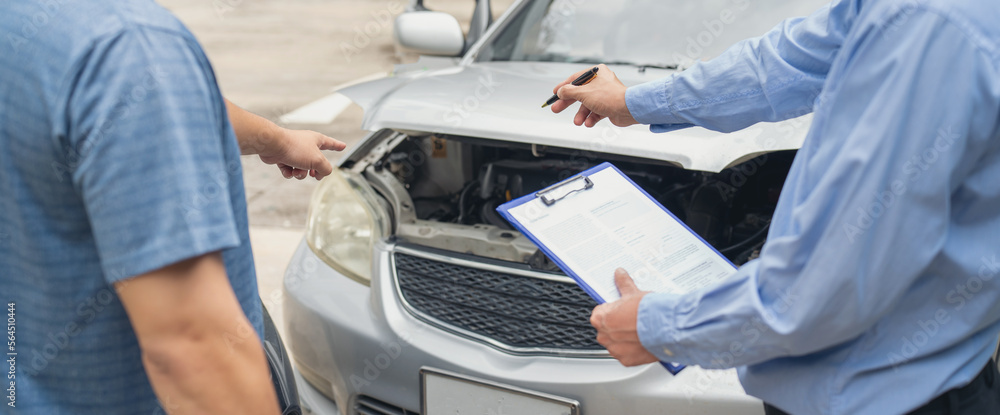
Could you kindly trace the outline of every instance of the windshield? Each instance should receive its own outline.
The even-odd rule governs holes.
[[[478,59],[488,61],[539,61],[593,63],[615,63],[670,67],[676,65],[686,67],[698,60],[711,59],[739,40],[762,35],[785,18],[812,14],[829,0],[527,0],[525,4],[479,54]]]

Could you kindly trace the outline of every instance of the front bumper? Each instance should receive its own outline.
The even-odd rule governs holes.
[[[301,407],[304,415],[340,415],[340,412],[335,403],[314,387],[303,379],[302,375],[298,369],[294,369],[295,380],[298,386],[298,390]]]
[[[759,400],[745,395],[733,370],[711,371],[691,366],[674,377],[658,364],[629,369],[610,358],[516,355],[441,329],[415,317],[407,310],[397,294],[391,257],[396,245],[381,242],[374,250],[372,287],[364,286],[340,274],[325,264],[302,241],[293,257],[285,274],[284,316],[291,353],[299,368],[309,373],[310,386],[333,398],[342,413],[354,415],[359,398],[365,396],[414,412],[420,409],[420,368],[425,366],[577,400],[584,414],[650,413],[761,414],[764,410]]]

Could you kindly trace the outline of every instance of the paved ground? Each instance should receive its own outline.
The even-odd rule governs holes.
[[[331,93],[333,87],[374,74],[387,72],[402,59],[396,55],[392,39],[392,18],[405,8],[406,0],[160,0],[161,4],[176,14],[199,39],[211,60],[224,95],[233,102],[253,112],[275,121],[282,115]],[[311,179],[300,181],[283,179],[275,166],[263,165],[256,156],[246,156],[243,160],[253,247],[261,295],[281,329],[280,282],[284,268],[303,234],[309,197],[317,182]],[[365,135],[359,128],[363,114],[359,107],[351,105],[329,124],[293,124],[286,127],[317,130],[353,145]],[[473,0],[426,0],[424,4],[431,9],[449,12],[465,25],[474,7]],[[498,16],[513,0],[493,0],[494,15]],[[332,152],[328,157],[335,161],[340,155]],[[413,57],[401,57],[409,62]]]

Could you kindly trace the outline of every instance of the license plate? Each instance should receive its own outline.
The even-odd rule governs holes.
[[[421,409],[423,415],[519,415],[523,414],[552,415],[579,415],[579,403],[574,400],[537,392],[489,381],[469,377],[455,373],[431,368],[422,368],[420,372],[421,382]]]

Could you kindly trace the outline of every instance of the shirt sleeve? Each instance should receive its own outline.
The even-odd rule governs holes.
[[[87,212],[106,280],[110,283],[158,269],[185,259],[239,245],[227,174],[240,174],[239,166],[226,164],[224,140],[234,140],[226,120],[225,108],[207,60],[191,39],[179,33],[157,28],[131,27],[101,39],[83,61],[67,99],[68,134],[64,141],[72,181]]]
[[[698,63],[675,76],[630,87],[626,91],[626,105],[636,121],[649,125],[652,132],[665,132],[697,125],[712,130],[726,132],[736,131],[761,121],[780,121],[809,113],[853,18],[850,1],[837,1],[804,18],[788,19],[761,37],[740,41],[712,60]]]
[[[918,289],[923,279],[941,278],[924,272],[945,245],[953,212],[952,196],[989,145],[997,127],[997,75],[991,59],[960,26],[928,10],[906,10],[862,30],[859,38],[846,52],[849,63],[839,68],[818,104],[817,114],[808,137],[793,166],[777,208],[788,216],[776,216],[761,258],[748,263],[722,285],[683,295],[649,294],[640,303],[637,327],[642,344],[663,360],[712,367],[729,367],[753,364],[783,356],[804,355],[853,339],[874,325],[911,289]]]

